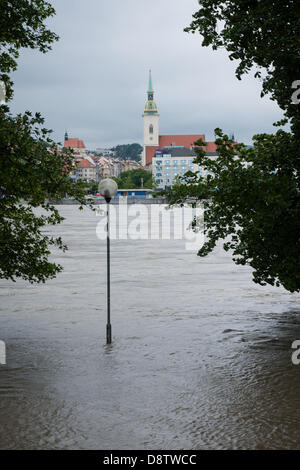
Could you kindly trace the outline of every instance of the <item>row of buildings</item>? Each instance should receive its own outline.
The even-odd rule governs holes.
[[[88,182],[97,182],[104,178],[118,177],[122,172],[140,168],[142,167],[138,162],[131,160],[121,160],[114,158],[113,152],[108,152],[108,148],[105,156],[100,156],[96,154],[99,152],[91,153],[87,153],[85,146],[83,141],[77,138],[69,138],[66,132],[64,142],[64,148],[72,149],[75,156],[75,164],[73,173],[70,176],[75,179],[82,179]]]
[[[111,177],[118,177],[121,172],[138,168],[142,168],[152,172],[153,178],[157,185],[157,189],[164,189],[172,186],[176,180],[177,177],[182,176],[189,170],[197,173],[201,176],[206,176],[204,169],[194,162],[196,154],[195,150],[198,146],[195,144],[200,138],[206,145],[201,147],[205,150],[207,156],[213,159],[218,157],[216,143],[206,140],[204,134],[196,134],[164,135],[159,135],[159,118],[158,109],[154,99],[154,93],[152,82],[151,69],[149,72],[149,81],[147,93],[147,100],[144,108],[143,119],[143,148],[141,165],[135,161],[121,161],[115,158],[115,153],[110,149],[99,149],[93,154],[87,154],[83,141],[78,139],[69,138],[66,132],[64,146],[73,149],[77,160],[73,175],[74,178],[81,178],[90,181],[98,181],[102,178]]]

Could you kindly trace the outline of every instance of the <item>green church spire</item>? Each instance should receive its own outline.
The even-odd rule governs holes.
[[[149,71],[149,82],[147,94],[148,95],[148,99],[145,106],[144,113],[147,114],[158,114],[156,103],[154,101],[154,93],[152,85],[152,81],[151,68]]]
[[[153,93],[152,82],[151,68],[149,71],[149,82],[148,93]]]

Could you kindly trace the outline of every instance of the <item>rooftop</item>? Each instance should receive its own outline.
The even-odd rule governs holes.
[[[205,141],[205,135],[203,134],[199,135],[195,135],[191,134],[193,135],[160,135],[159,138],[159,145],[160,147],[171,146],[182,146],[186,148],[189,148],[194,146],[196,141],[202,138],[203,141]]]
[[[185,148],[172,148],[174,149],[169,148],[168,148],[163,149],[162,153],[165,154],[171,155],[173,157],[185,157],[196,156],[196,154],[194,150],[193,149]]]
[[[64,146],[66,148],[73,148],[75,149],[80,148],[84,149],[85,147],[85,146],[82,140],[80,140],[77,138],[70,138],[66,140],[65,139]]]
[[[89,160],[85,159],[84,159],[77,161],[77,167],[80,168],[94,168],[95,166],[95,164],[92,164]]]
[[[194,149],[180,148],[172,148],[174,149],[169,148],[166,148],[162,149],[157,149],[155,153],[158,158],[160,157],[160,151],[162,155],[169,155],[172,157],[195,157],[196,153]],[[216,152],[206,152],[206,156],[216,156],[219,154]]]

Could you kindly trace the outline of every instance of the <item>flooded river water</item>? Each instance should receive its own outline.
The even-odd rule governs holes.
[[[22,281],[16,283],[0,280],[0,339],[6,342],[8,364],[0,366],[0,448],[7,449],[277,449],[300,449],[300,367],[291,363],[291,343],[300,337],[300,295],[269,286],[263,287],[253,284],[249,267],[237,267],[220,248],[207,258],[201,260],[193,251],[186,251],[182,240],[117,240],[112,242],[111,276],[113,344],[105,346],[106,304],[106,244],[95,236],[97,218],[88,209],[81,214],[76,206],[61,206],[60,210],[67,220],[58,230],[69,246],[69,251],[54,256],[66,269],[57,278],[42,285],[31,285]]]

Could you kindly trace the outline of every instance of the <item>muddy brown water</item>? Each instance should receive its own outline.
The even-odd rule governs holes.
[[[278,288],[257,286],[252,281],[249,267],[236,267],[220,247],[206,259],[201,259],[185,249],[183,240],[117,240],[112,242],[112,311],[113,345],[105,346],[106,300],[106,244],[96,237],[96,217],[89,211],[79,212],[76,206],[59,206],[66,219],[59,231],[69,246],[69,252],[54,254],[55,258],[65,266],[64,273],[43,285],[31,285],[22,281],[16,283],[0,280],[0,339],[5,341],[7,349],[7,365],[0,365],[0,448],[5,449],[291,449],[300,449],[300,367],[291,363],[291,343],[300,338],[300,295],[290,293]]]

